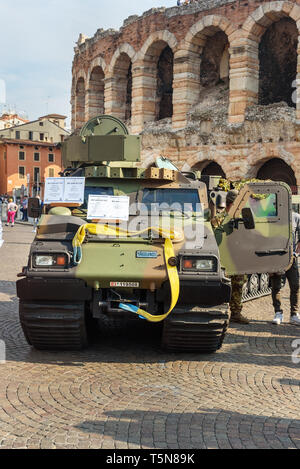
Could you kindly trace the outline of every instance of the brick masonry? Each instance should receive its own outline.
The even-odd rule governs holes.
[[[221,165],[227,176],[232,179],[255,176],[264,163],[273,158],[279,158],[293,170],[296,180],[300,181],[300,108],[299,91],[295,90],[296,109],[288,108],[291,112],[287,117],[268,105],[263,119],[255,118],[249,119],[248,110],[257,107],[259,94],[259,46],[262,37],[270,26],[283,18],[290,18],[300,28],[300,0],[286,1],[240,0],[232,1],[208,0],[181,7],[152,9],[140,16],[133,16],[125,20],[119,31],[99,29],[91,39],[81,35],[75,50],[72,72],[73,78],[71,101],[72,107],[72,127],[77,128],[94,115],[105,113],[124,119],[124,83],[129,62],[132,66],[132,115],[130,125],[131,133],[143,133],[143,159],[145,164],[152,164],[155,158],[162,154],[171,158],[181,167],[186,166],[203,168],[213,160]],[[199,101],[200,93],[200,70],[201,56],[208,39],[218,31],[224,32],[228,39],[229,50],[229,87],[226,113],[221,122],[216,120],[217,106],[212,106],[210,115],[200,116],[195,123],[190,114]],[[153,126],[149,125],[155,121],[157,70],[157,62],[160,54],[166,46],[170,47],[174,55],[173,82],[173,118]],[[296,77],[299,81],[299,62],[298,58]]]

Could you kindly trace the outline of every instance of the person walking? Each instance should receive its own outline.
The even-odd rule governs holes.
[[[289,270],[285,274],[289,284],[290,292],[290,322],[291,324],[300,326],[299,301],[299,278],[298,257],[300,237],[300,215],[293,211],[292,217],[293,233],[293,252],[294,254],[293,263]],[[283,275],[282,273],[272,274],[271,277],[272,299],[275,312],[275,316],[272,322],[276,325],[282,325],[284,318],[281,300],[281,294]]]
[[[35,217],[37,218],[34,218],[33,223],[33,232],[36,233],[37,231],[37,227],[39,219],[39,217]],[[39,203],[40,211],[41,211],[43,206],[43,202],[41,200],[39,194],[38,196],[37,194],[36,199],[38,199]]]
[[[11,222],[11,227],[13,227],[15,222],[15,217],[18,210],[18,207],[16,203],[15,204],[12,198],[9,198],[8,202],[7,211],[7,221],[6,226],[10,226],[9,225]]]
[[[26,196],[25,195],[21,203],[22,207],[22,210],[23,214],[22,221],[28,222],[28,197]]]
[[[242,315],[243,303],[242,304],[243,287],[247,280],[247,276],[243,275],[230,276],[231,280],[232,292],[230,304],[231,316],[230,322],[233,322],[243,324],[249,324],[250,322],[247,318]],[[211,221],[212,226],[214,230],[219,227],[223,224],[224,220],[231,208],[239,193],[237,190],[232,190],[227,193],[226,201],[226,205],[225,209],[217,214]]]
[[[1,248],[4,242],[3,237],[2,221],[2,217],[0,215],[0,248]]]

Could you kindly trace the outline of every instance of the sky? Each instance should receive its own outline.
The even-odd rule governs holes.
[[[119,29],[127,17],[136,14],[140,15],[151,8],[164,6],[171,7],[176,5],[176,0],[98,0],[14,0],[14,2],[1,2],[1,34],[2,40],[0,70],[0,111],[12,109],[25,113],[31,121],[49,113],[56,113],[68,116],[68,126],[70,122],[71,71],[75,45],[81,32],[91,38],[99,28],[107,29],[111,28]],[[4,96],[4,83],[6,92]]]

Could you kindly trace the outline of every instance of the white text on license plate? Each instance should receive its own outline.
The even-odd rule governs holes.
[[[114,288],[118,287],[131,288],[139,288],[140,285],[139,282],[110,282],[110,287],[114,287]]]

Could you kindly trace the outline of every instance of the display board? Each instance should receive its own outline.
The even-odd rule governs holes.
[[[88,208],[87,220],[110,220],[129,221],[129,206],[130,198],[126,196],[120,196],[98,195],[89,195]]]
[[[44,202],[45,204],[66,203],[82,205],[84,203],[85,177],[69,177],[65,178],[59,177],[57,178],[46,178]]]

